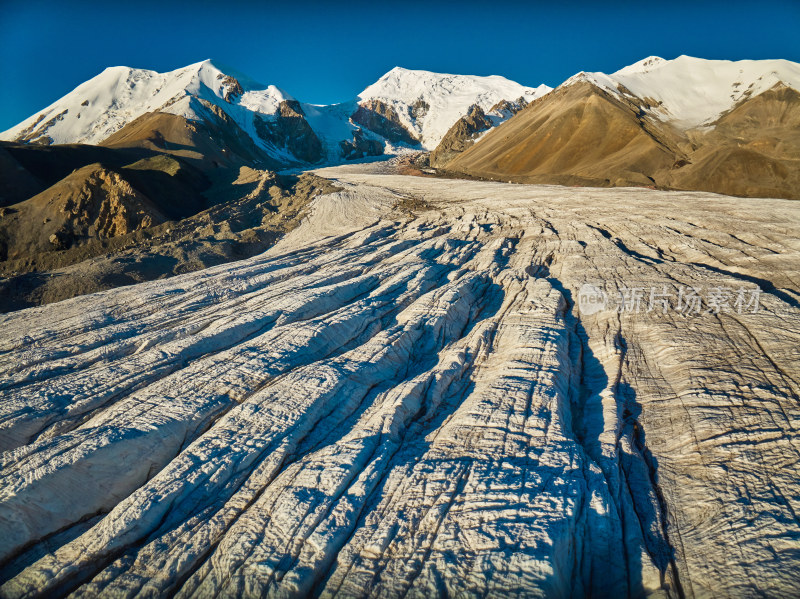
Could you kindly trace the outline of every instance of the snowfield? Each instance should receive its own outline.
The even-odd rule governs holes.
[[[345,190],[315,199],[311,216],[265,255],[183,276],[114,290],[0,316],[0,594],[4,596],[369,597],[797,596],[800,592],[800,437],[800,240],[800,205],[790,201],[734,198],[702,193],[518,185],[396,176],[382,163],[322,169]],[[619,288],[761,287],[759,310],[686,315],[675,310],[582,313],[576,304],[583,283]]]

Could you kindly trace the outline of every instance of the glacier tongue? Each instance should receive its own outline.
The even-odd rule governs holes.
[[[793,202],[625,189],[574,189],[404,177],[385,174],[379,164],[322,169],[345,190],[315,199],[310,217],[265,255],[179,277],[109,291],[0,317],[0,442],[0,579],[3,596],[267,596],[382,597],[425,596],[748,596],[797,594],[798,542],[798,386],[800,330],[796,285],[800,247],[793,235],[800,213]],[[579,312],[577,292],[586,282],[623,286],[762,286],[761,310],[756,313]]]

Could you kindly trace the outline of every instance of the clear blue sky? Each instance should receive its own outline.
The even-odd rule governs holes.
[[[800,0],[775,0],[716,2],[674,0],[573,2],[518,2],[510,0],[453,3],[421,2],[414,0],[366,3],[330,3],[284,0],[276,3],[235,0],[182,2],[143,0],[135,2],[99,2],[59,0],[0,0],[0,130],[6,129],[55,100],[108,66],[122,65],[166,71],[212,57],[264,83],[278,85],[302,101],[327,104],[349,99],[394,66],[477,75],[498,74],[531,86],[544,82],[553,87],[579,70],[611,72],[652,54],[671,59],[681,54],[718,59],[783,58],[800,62]]]

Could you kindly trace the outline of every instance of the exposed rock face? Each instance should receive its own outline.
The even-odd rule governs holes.
[[[41,115],[38,119],[29,126],[20,132],[16,139],[17,141],[42,145],[49,145],[54,142],[50,136],[41,133],[42,130],[46,131],[56,123],[60,121],[68,114],[69,110],[65,109],[43,123],[41,122],[45,119],[45,115]]]
[[[420,119],[426,116],[430,108],[430,104],[420,97],[419,99],[410,106],[409,111],[409,115],[413,120]]]
[[[353,132],[352,140],[340,141],[340,147],[346,160],[352,160],[370,156],[381,156],[384,152],[384,144],[379,141],[368,136],[360,128]]]
[[[275,117],[263,117],[259,115],[254,115],[256,130],[259,136],[279,148],[285,148],[298,159],[311,163],[319,161],[323,155],[321,142],[305,119],[302,108],[298,102],[285,100],[280,103],[279,112]]]
[[[797,291],[799,207],[792,202],[638,190],[563,189],[370,174],[364,165],[329,170],[347,189],[315,200],[310,217],[270,252],[236,264],[3,317],[0,329],[0,443],[0,493],[2,593],[5,597],[116,595],[390,597],[617,597],[798,596],[797,521],[800,317]],[[641,285],[677,294],[677,287],[762,286],[761,310],[686,313],[676,310],[582,312],[577,306],[585,282],[605,284],[609,293]]]
[[[524,108],[528,103],[524,97],[520,97],[516,101],[502,100],[493,106],[488,113],[484,113],[480,106],[474,105],[470,108],[467,114],[454,124],[430,156],[431,165],[435,167],[444,167],[458,155],[473,145],[481,135],[490,129],[498,126]]]
[[[76,171],[57,184],[28,200],[14,205],[13,212],[0,220],[0,237],[6,241],[6,259],[17,259],[32,256],[39,252],[65,249],[90,238],[99,239],[110,238],[146,228],[165,221],[166,217],[150,199],[137,190],[117,172],[94,163]]]
[[[62,227],[50,235],[48,251],[36,253],[28,251],[19,258],[8,260],[3,239],[2,209],[0,209],[0,312],[60,301],[74,296],[189,272],[238,260],[263,252],[299,223],[306,214],[308,205],[316,196],[338,190],[326,180],[309,174],[293,177],[242,167],[237,179],[223,189],[214,189],[215,206],[196,214],[145,228],[137,227],[113,237],[76,238]]]
[[[430,160],[432,167],[444,166],[458,154],[464,151],[474,143],[474,139],[481,133],[491,128],[493,123],[478,105],[473,105],[468,112],[468,114],[457,121],[445,136],[435,150],[431,153]]]
[[[322,157],[322,149],[320,141],[305,119],[300,103],[294,100],[281,102],[279,113],[279,121],[281,128],[285,133],[287,141],[287,146],[294,155],[304,161],[313,163],[319,161]]]
[[[495,179],[545,183],[600,185],[643,185],[673,189],[702,190],[743,196],[800,198],[800,93],[781,84],[757,96],[747,97],[710,126],[682,131],[647,114],[644,107],[653,107],[648,99],[639,99],[623,88],[619,97],[584,81],[560,88],[535,101],[496,131],[487,134],[476,144],[457,156],[443,148],[435,165],[449,170]]]
[[[104,238],[127,234],[133,231],[149,227],[165,219],[155,208],[150,201],[137,191],[117,173],[101,167],[94,169],[83,177],[82,185],[78,193],[64,197],[64,203],[60,207],[60,211],[66,215],[66,221],[72,229],[74,235],[85,232],[89,235]]]
[[[360,103],[356,111],[351,117],[352,121],[382,136],[392,142],[400,142],[412,145],[418,144],[418,140],[401,122],[394,108],[377,99],[369,99]],[[419,108],[423,109],[424,104],[418,104]]]
[[[244,91],[240,83],[236,78],[221,73],[217,76],[220,80],[223,87],[223,97],[225,101],[230,103],[234,100],[242,95]]]
[[[529,102],[523,97],[521,97],[514,101],[502,100],[492,107],[489,112],[500,114],[506,118],[512,116],[527,106]]]

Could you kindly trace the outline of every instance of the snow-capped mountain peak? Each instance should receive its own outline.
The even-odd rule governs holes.
[[[283,100],[292,99],[290,95],[274,86],[265,87],[247,78],[231,75],[229,71],[223,71],[213,60],[207,60],[165,73],[127,67],[109,67],[48,107],[1,135],[3,139],[52,143],[99,143],[138,117],[148,112],[158,111],[176,114],[192,119],[198,118],[193,104],[182,99],[192,97],[223,106],[233,114],[235,121],[236,105],[250,112],[274,114]]]
[[[660,66],[667,62],[665,59],[657,56],[650,56],[645,58],[619,70],[616,74],[627,74],[647,72]]]
[[[171,113],[193,121],[215,120],[213,113],[224,113],[262,149],[279,161],[287,164],[302,161],[273,139],[265,120],[270,122],[282,116],[305,119],[324,147],[323,155],[332,161],[369,153],[380,153],[397,143],[430,149],[434,148],[452,125],[475,104],[487,111],[502,101],[515,102],[521,98],[527,102],[550,91],[548,86],[527,87],[499,76],[484,77],[444,74],[395,67],[350,102],[328,106],[301,105],[288,93],[273,85],[264,85],[210,58],[166,73],[127,67],[110,67],[41,111],[0,135],[0,139],[48,144],[78,143],[99,144],[147,112]],[[361,149],[351,149],[353,143]]]
[[[669,121],[680,128],[686,129],[711,123],[742,100],[758,95],[780,83],[800,91],[800,65],[786,60],[743,60],[739,61],[709,60],[682,55],[672,60],[667,60],[657,57],[649,57],[610,74],[581,72],[568,79],[562,86],[570,85],[580,81],[587,81],[616,95],[634,96],[646,101],[646,110],[661,120]]]
[[[549,86],[527,87],[500,76],[475,76],[438,73],[395,67],[358,95],[360,103],[377,100],[394,110],[401,124],[419,139],[424,148],[433,149],[456,121],[467,113],[468,109],[476,104],[486,112],[503,99],[511,101],[523,98],[528,102],[552,90]]]

